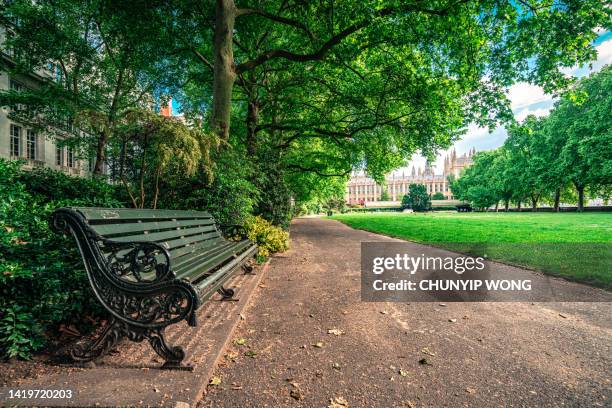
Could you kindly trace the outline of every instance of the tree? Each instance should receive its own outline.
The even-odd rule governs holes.
[[[62,139],[68,138],[70,143],[79,149],[84,158],[94,157],[93,174],[100,174],[107,159],[108,144],[115,135],[124,115],[134,108],[149,108],[152,104],[152,96],[157,90],[166,88],[172,74],[171,67],[163,52],[168,44],[158,27],[151,23],[154,13],[138,1],[113,4],[103,0],[88,1],[64,0],[57,2],[34,2],[27,0],[4,2],[0,22],[14,32],[7,45],[20,51],[14,55],[13,73],[45,72],[40,87],[22,92],[4,93],[0,98],[3,104],[24,107],[13,111],[13,116],[22,123]]]
[[[578,210],[583,211],[585,192],[587,187],[596,190],[600,190],[605,196],[605,190],[609,190],[612,183],[612,163],[610,159],[612,155],[612,119],[609,113],[612,109],[612,66],[606,66],[601,71],[581,81],[572,92],[567,93],[556,105],[550,117],[550,126],[557,136],[557,145],[562,146],[558,155],[559,173],[563,174],[574,186],[578,194]]]
[[[431,199],[434,200],[444,200],[445,198],[444,194],[440,192],[436,192],[436,193],[432,195]]]
[[[416,211],[428,211],[431,207],[431,202],[425,186],[421,184],[410,184],[408,193],[402,198],[402,209],[410,208]]]
[[[462,200],[471,202],[474,207],[481,209],[487,209],[493,205],[497,205],[501,198],[498,187],[494,181],[495,175],[495,171],[494,164],[498,154],[494,151],[492,152],[479,152],[474,157],[474,164],[463,171],[460,177],[452,182],[450,186],[454,196]]]
[[[177,16],[183,21],[171,25],[174,34],[182,40],[202,69],[196,77],[209,91],[198,94],[210,102],[196,102],[195,106],[213,106],[210,126],[226,140],[230,134],[232,112],[247,119],[247,144],[254,147],[258,132],[267,132],[270,142],[304,152],[282,154],[288,168],[314,172],[323,177],[348,174],[355,165],[364,165],[381,182],[380,170],[393,154],[395,160],[409,157],[419,148],[429,153],[457,139],[467,123],[473,121],[487,125],[512,118],[503,90],[514,81],[525,80],[542,85],[548,90],[566,86],[569,80],[559,71],[559,66],[585,62],[593,57],[593,48],[589,43],[596,35],[591,29],[603,25],[610,13],[597,1],[550,5],[543,2],[426,2],[412,3],[347,1],[342,4],[316,3],[260,2],[217,0],[214,7],[193,8],[195,2],[185,2],[166,15]],[[286,110],[288,122],[281,117]]]
[[[171,183],[171,179],[176,179],[193,176],[199,168],[207,173],[208,179],[212,179],[212,165],[210,161],[210,153],[216,144],[215,136],[187,126],[176,119],[161,116],[146,110],[131,110],[124,116],[124,121],[117,129],[118,137],[121,141],[116,148],[120,151],[116,154],[118,158],[116,173],[119,180],[123,185],[132,203],[135,208],[157,208],[160,189],[160,182]],[[153,197],[146,197],[149,191],[153,192]]]

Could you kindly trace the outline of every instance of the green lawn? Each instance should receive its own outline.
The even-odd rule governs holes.
[[[331,217],[352,227],[419,242],[431,244],[449,249],[481,256],[486,254],[489,258],[530,267],[544,272],[591,283],[612,290],[612,213],[588,213],[584,214],[566,213],[419,213],[413,214],[385,213],[381,214],[344,214]]]

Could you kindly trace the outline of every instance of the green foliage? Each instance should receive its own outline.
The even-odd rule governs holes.
[[[61,173],[45,170],[26,172],[20,170],[20,162],[0,160],[0,252],[0,355],[7,357],[29,358],[31,352],[43,347],[60,323],[73,324],[82,329],[88,326],[83,318],[101,313],[92,295],[82,262],[73,242],[50,231],[48,224],[48,219],[52,211],[59,207],[73,205],[116,207],[123,205],[116,198],[116,188],[98,180],[69,177]]]
[[[237,224],[242,225],[253,212],[258,201],[260,192],[250,180],[250,170],[239,154],[232,149],[226,149],[212,156],[214,178],[211,179],[210,174],[204,171],[200,170],[192,177],[175,180],[162,180],[160,187],[159,202],[158,207],[172,209],[190,209],[210,212],[220,224]]]
[[[444,194],[441,192],[436,192],[436,193],[432,195],[431,199],[434,200],[444,200],[445,198]]]
[[[426,186],[421,184],[410,184],[408,192],[402,199],[402,209],[412,209],[415,211],[428,211],[431,207],[431,201],[426,189]]]
[[[289,248],[289,234],[281,228],[274,225],[270,222],[260,216],[253,217],[249,217],[245,224],[248,233],[247,235],[250,240],[257,243],[259,252],[258,253],[258,257],[266,258],[270,255],[277,252],[283,252]]]
[[[577,201],[580,210],[587,194],[607,198],[612,190],[612,122],[609,112],[612,108],[612,67],[607,66],[597,73],[580,81],[574,90],[563,95],[549,116],[544,118],[528,117],[521,123],[511,126],[504,146],[493,151],[478,153],[474,158],[474,164],[463,172],[458,180],[451,180],[451,189],[457,198],[471,202],[475,208],[486,209],[503,201],[507,208],[509,202],[529,202],[534,210],[541,201],[555,205],[561,202]]]
[[[391,199],[386,188],[383,188],[382,193],[381,191],[380,201],[390,201]]]

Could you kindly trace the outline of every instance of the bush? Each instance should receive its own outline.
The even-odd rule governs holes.
[[[43,347],[49,338],[54,335],[61,324],[72,325],[82,331],[92,327],[84,318],[88,316],[100,316],[101,309],[94,300],[80,256],[72,239],[59,236],[50,230],[48,224],[49,216],[56,208],[66,206],[95,206],[118,207],[124,204],[115,199],[117,193],[116,188],[99,180],[76,178],[46,169],[27,172],[20,169],[21,163],[0,159],[0,355],[6,357],[30,358],[31,352]]]
[[[200,171],[196,176],[178,181],[164,182],[161,186],[160,200],[157,208],[188,210],[197,210],[210,212],[219,224],[243,224],[253,211],[259,197],[259,193],[253,183],[248,180],[249,175],[247,163],[240,160],[240,156],[228,149],[215,158],[214,176],[211,181],[210,175]]]
[[[441,192],[435,192],[437,193],[433,194],[431,199],[434,200],[445,200],[445,197],[443,193]]]
[[[427,193],[425,185],[419,184],[410,184],[408,193],[402,198],[401,209],[412,209],[415,211],[426,211],[430,209],[431,205],[431,201]]]
[[[281,228],[274,225],[259,215],[254,217],[250,217],[245,224],[248,234],[248,238],[252,241],[257,243],[259,250],[258,256],[264,258],[275,252],[283,252],[289,248],[289,233]]]

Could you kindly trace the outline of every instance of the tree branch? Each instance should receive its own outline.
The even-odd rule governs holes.
[[[280,16],[270,13],[260,9],[243,8],[237,10],[237,17],[243,16],[254,15],[258,15],[279,23],[295,27],[305,32],[311,40],[314,40],[314,36],[311,32],[306,25],[298,21]]]
[[[316,174],[322,177],[343,177],[349,175],[352,169],[347,170],[342,173],[325,173],[318,169],[310,167],[304,167],[300,165],[296,164],[290,164],[286,165],[287,170],[288,169],[298,170],[302,172],[311,172]]]
[[[329,39],[320,49],[313,53],[309,54],[300,54],[278,49],[268,51],[254,59],[238,65],[235,70],[237,74],[253,69],[273,59],[279,58],[283,58],[291,61],[300,62],[314,61],[323,59],[330,50],[344,39],[369,24],[368,20],[349,26],[338,34]]]

